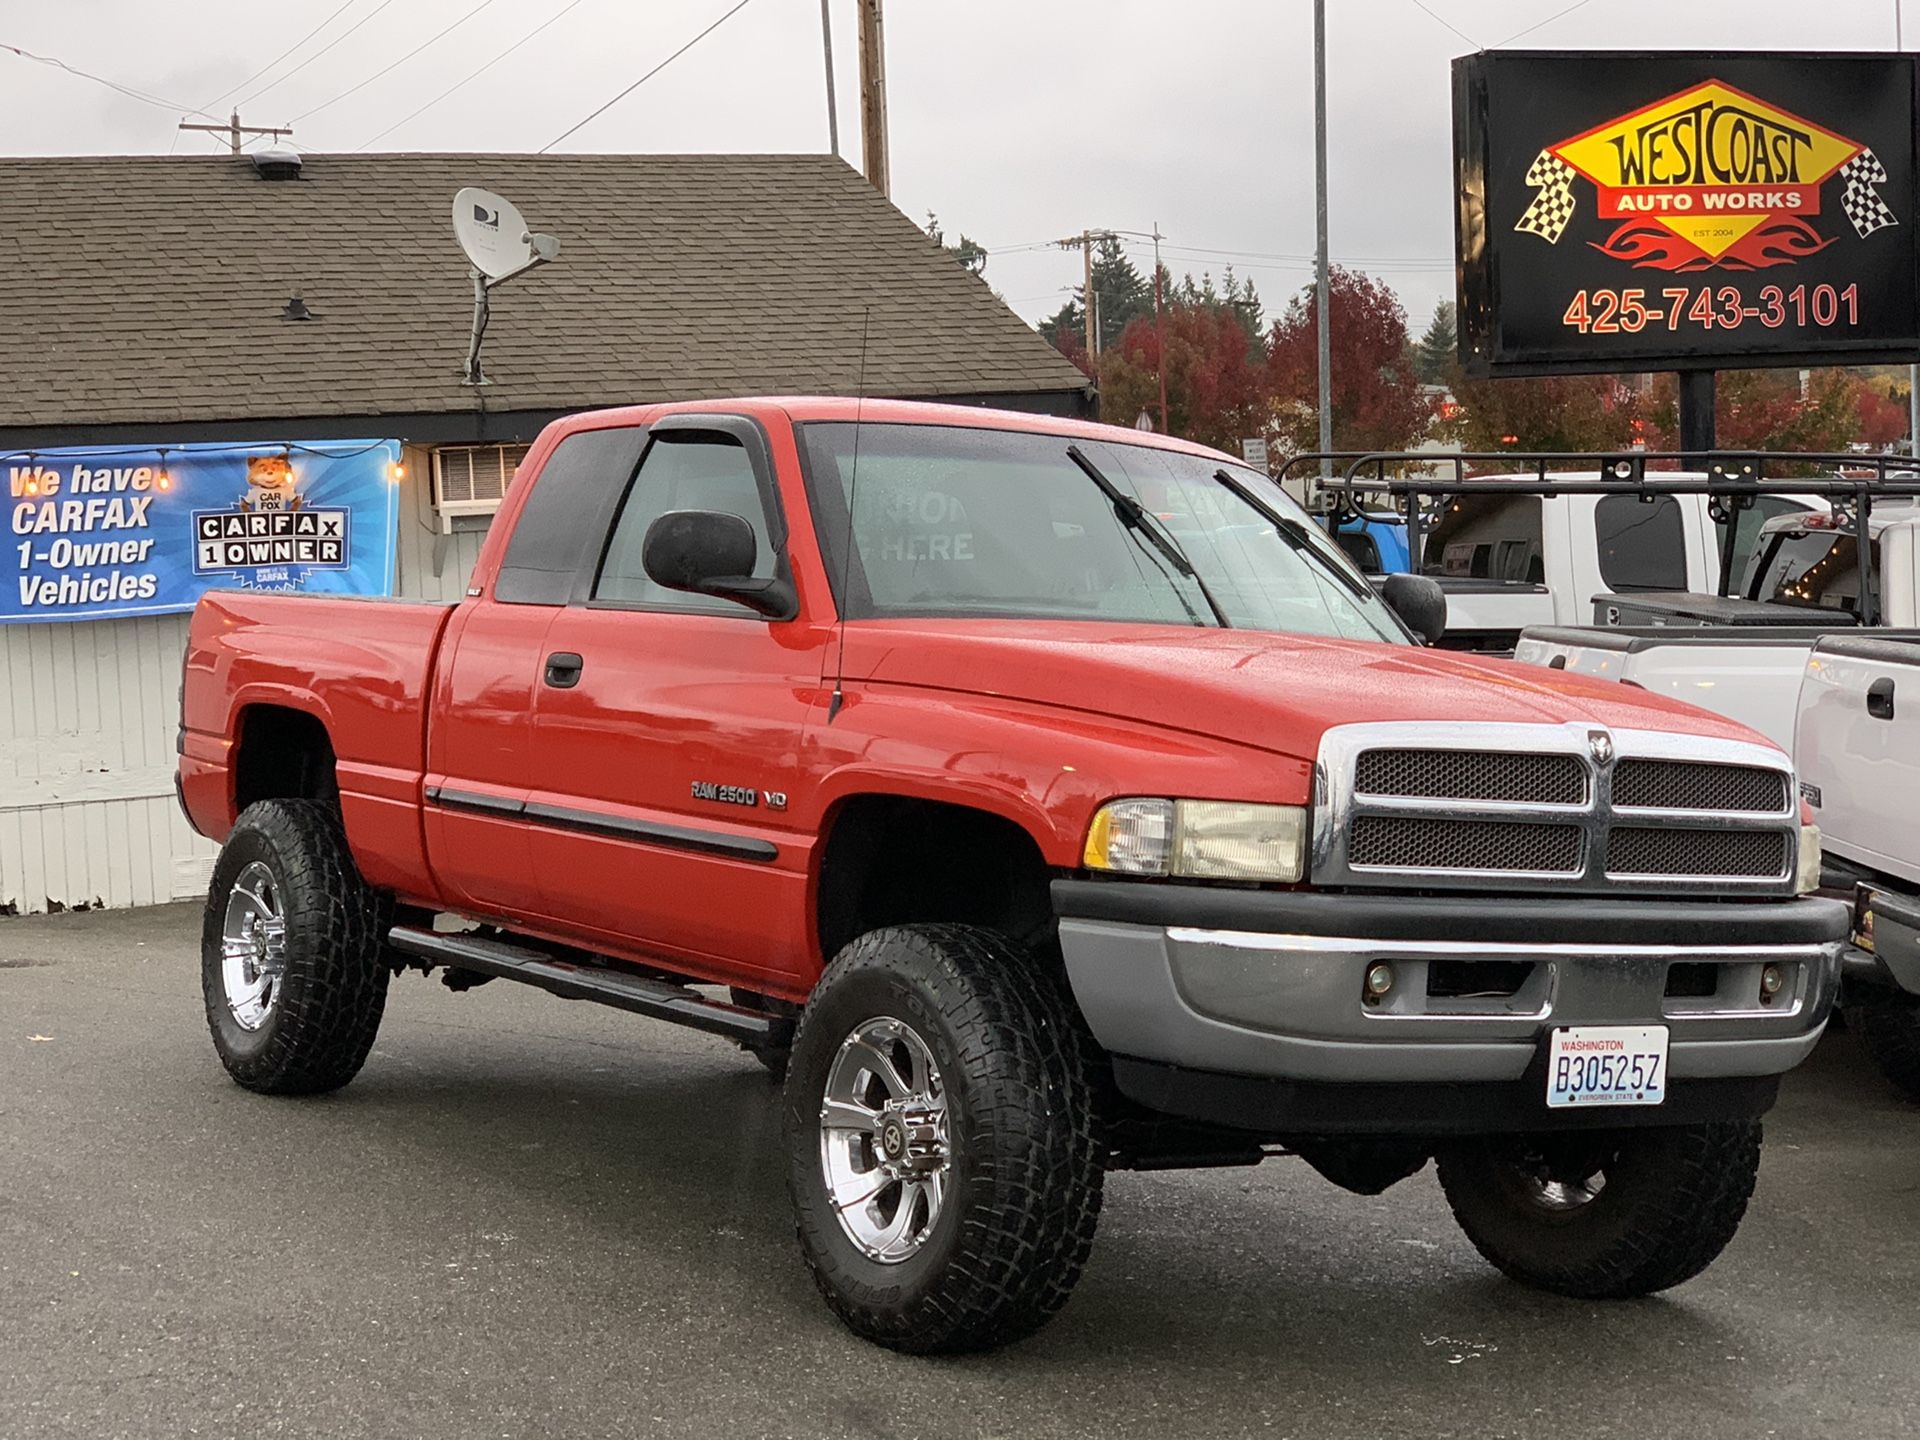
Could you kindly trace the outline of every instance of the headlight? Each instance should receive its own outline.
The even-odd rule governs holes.
[[[1795,875],[1797,894],[1808,894],[1818,889],[1821,881],[1822,857],[1821,835],[1818,825],[1804,824],[1800,827],[1797,864]]]
[[[1308,811],[1303,807],[1230,802],[1144,798],[1113,801],[1095,814],[1082,856],[1088,868],[1122,874],[1223,880],[1296,882],[1304,877]]]

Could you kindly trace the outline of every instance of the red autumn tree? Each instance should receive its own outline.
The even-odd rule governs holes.
[[[1336,266],[1330,276],[1332,418],[1334,447],[1341,449],[1397,450],[1410,447],[1424,436],[1433,412],[1413,370],[1404,309],[1387,285],[1359,272]],[[1318,448],[1317,308],[1312,288],[1298,294],[1270,331],[1267,377],[1281,440],[1297,452]]]
[[[1625,450],[1645,434],[1645,426],[1635,426],[1648,409],[1638,389],[1613,375],[1580,375],[1531,378],[1456,380],[1455,394],[1461,408],[1455,425],[1462,448],[1469,451],[1529,451],[1564,452]]]
[[[1716,377],[1715,444],[1721,450],[1830,453],[1844,452],[1855,441],[1868,440],[1862,407],[1871,407],[1872,393],[1860,373],[1839,367],[1804,372],[1787,369],[1723,371]],[[1679,449],[1676,388],[1670,376],[1657,377],[1650,415],[1656,433],[1649,438],[1650,448]],[[1899,423],[1894,435],[1904,434],[1905,424]]]
[[[1166,307],[1164,323],[1169,431],[1197,442],[1235,452],[1244,438],[1265,436],[1270,422],[1259,341],[1249,337],[1245,322],[1230,304],[1178,303]],[[1108,422],[1126,425],[1144,410],[1159,429],[1160,335],[1151,314],[1131,320],[1115,345],[1100,356],[1101,414]]]

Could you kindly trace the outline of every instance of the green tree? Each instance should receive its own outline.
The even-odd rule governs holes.
[[[989,256],[988,251],[963,233],[955,244],[947,244],[944,233],[936,214],[929,210],[925,232],[933,242],[955,258],[958,263],[972,274],[979,276],[983,275]]]
[[[1413,363],[1419,379],[1426,384],[1450,384],[1457,366],[1457,349],[1458,343],[1455,305],[1451,302],[1443,301],[1437,303],[1426,331],[1414,346]]]

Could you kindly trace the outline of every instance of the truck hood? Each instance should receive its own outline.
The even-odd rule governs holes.
[[[859,622],[847,628],[845,673],[849,679],[996,697],[1138,721],[1311,761],[1327,728],[1355,722],[1425,721],[1563,724],[1576,721],[1618,729],[1644,729],[1770,744],[1762,736],[1720,716],[1632,687],[1514,662],[1431,649],[1253,631],[1025,621],[908,620]]]

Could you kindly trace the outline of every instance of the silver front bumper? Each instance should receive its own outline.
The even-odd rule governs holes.
[[[1160,926],[1103,920],[1062,919],[1059,937],[1075,997],[1097,1040],[1111,1054],[1208,1071],[1328,1082],[1508,1082],[1522,1077],[1547,1031],[1562,1026],[1665,1023],[1670,1029],[1669,1074],[1676,1079],[1764,1076],[1786,1072],[1809,1054],[1824,1027],[1838,982],[1840,943],[1749,946],[1579,945],[1349,938]],[[1487,998],[1429,993],[1430,969],[1436,962],[1529,961],[1533,971],[1513,994]],[[1710,995],[1668,995],[1670,969],[1677,963],[1712,967]],[[1378,1004],[1364,1000],[1364,975],[1376,960],[1393,965],[1394,986]],[[1768,963],[1780,966],[1785,983],[1769,1004],[1760,1001],[1760,972]]]

